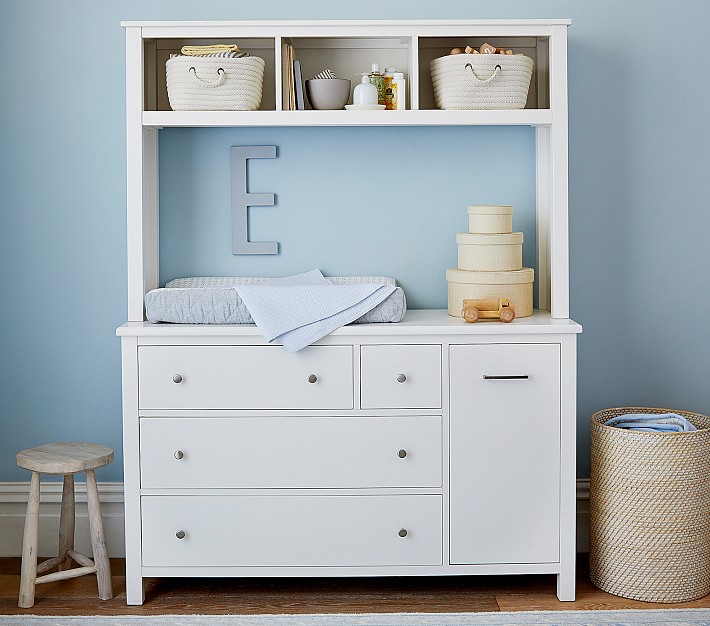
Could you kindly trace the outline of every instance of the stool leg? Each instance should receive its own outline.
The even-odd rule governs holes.
[[[30,490],[24,529],[20,586],[18,606],[22,608],[28,608],[34,606],[37,562],[38,534],[38,523],[40,496],[40,474],[32,471]]]
[[[96,569],[100,599],[105,600],[113,598],[113,591],[110,564],[106,546],[98,492],[94,470],[87,470],[86,475],[88,510],[94,561]]]
[[[66,560],[58,566],[58,570],[63,571],[71,568],[71,560],[67,555],[68,550],[74,550],[75,520],[74,474],[68,474],[63,476],[63,488],[61,506],[59,532],[59,556],[66,556]]]

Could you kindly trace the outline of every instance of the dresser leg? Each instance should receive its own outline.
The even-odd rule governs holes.
[[[143,604],[145,597],[143,581],[142,576],[133,576],[129,577],[128,572],[125,579],[126,595],[126,601],[127,605],[139,606]]]
[[[575,594],[576,576],[574,571],[567,571],[557,575],[557,596],[560,601],[575,601]]]

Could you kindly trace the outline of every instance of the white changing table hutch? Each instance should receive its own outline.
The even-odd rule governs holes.
[[[144,577],[179,576],[380,576],[554,573],[560,600],[575,599],[576,335],[582,328],[569,319],[567,191],[567,20],[452,21],[202,22],[126,22],[128,274],[128,322],[117,330],[122,345],[127,604],[142,604]],[[527,125],[535,127],[537,142],[537,280],[539,311],[510,323],[468,324],[443,310],[409,311],[402,323],[348,326],[295,355],[265,343],[253,326],[155,325],[144,321],[143,294],[158,286],[158,224],[157,138],[160,127],[418,125]],[[185,43],[217,43],[227,39],[263,56],[267,64],[262,110],[251,112],[175,112],[168,109],[163,62]],[[476,46],[485,41],[532,56],[536,67],[526,109],[509,111],[444,111],[434,108],[428,61],[465,42]],[[372,57],[407,70],[407,111],[288,111],[281,48],[292,43],[307,75],[326,65],[344,76],[353,71],[339,62],[367,68]]]

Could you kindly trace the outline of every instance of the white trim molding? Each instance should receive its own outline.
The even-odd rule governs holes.
[[[16,557],[21,555],[25,516],[30,482],[0,482],[0,557]],[[125,553],[123,504],[124,498],[123,483],[98,483],[102,513],[107,545],[110,557],[123,557]],[[45,481],[40,486],[39,557],[48,557],[56,555],[58,547],[59,519],[61,505],[62,483]],[[76,482],[75,487],[76,511],[76,550],[85,554],[92,554],[88,517],[86,490],[86,482]]]
[[[30,482],[0,482],[0,557],[17,557],[21,555],[25,514]],[[98,485],[107,544],[110,557],[121,558],[125,557],[124,528],[124,491],[122,483],[105,482]],[[40,490],[39,556],[48,557],[56,554],[58,542],[58,533],[62,486],[62,482],[41,482]],[[577,502],[577,552],[588,552],[589,506],[589,479],[578,479],[576,484]],[[78,551],[91,554],[86,497],[86,484],[77,482],[75,486],[76,502],[76,547]]]

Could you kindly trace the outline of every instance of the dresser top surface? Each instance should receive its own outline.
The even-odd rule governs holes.
[[[386,337],[412,335],[483,335],[556,334],[574,334],[582,332],[582,327],[577,323],[569,319],[553,319],[549,312],[537,310],[529,317],[515,319],[510,324],[497,321],[482,321],[473,324],[465,322],[462,318],[449,316],[445,310],[426,310],[409,310],[402,321],[397,323],[367,324],[353,324],[342,327],[333,332],[333,336],[342,337],[353,336]],[[254,324],[236,325],[205,325],[140,322],[127,322],[117,329],[117,336],[201,337],[218,336],[232,336],[237,337],[260,336],[259,330]]]

